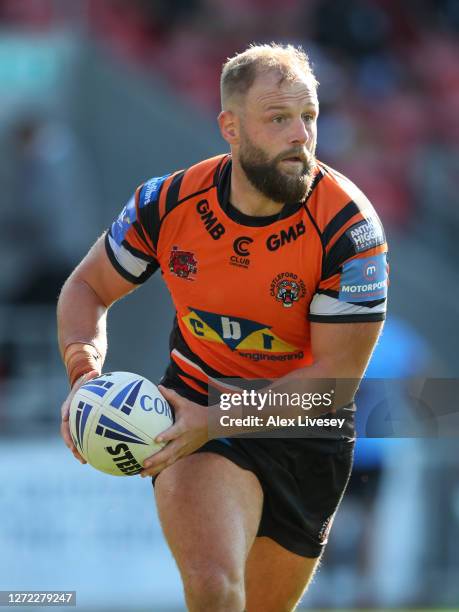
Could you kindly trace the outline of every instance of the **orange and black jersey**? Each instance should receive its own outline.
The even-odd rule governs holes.
[[[280,214],[268,217],[249,217],[232,206],[229,200],[232,161],[230,155],[221,155],[169,175],[153,178],[140,186],[106,234],[107,253],[116,270],[130,282],[141,283],[160,267],[176,308],[176,319],[171,338],[171,373],[196,391],[205,393],[214,378],[278,378],[294,369],[311,365],[310,322],[347,323],[383,320],[385,316],[387,287],[386,240],[380,220],[365,195],[347,178],[320,162],[316,166],[312,188],[305,202],[284,206]]]

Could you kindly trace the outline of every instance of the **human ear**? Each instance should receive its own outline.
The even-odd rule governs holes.
[[[218,124],[223,138],[231,145],[235,145],[239,143],[239,124],[238,119],[234,112],[229,110],[227,111],[223,111],[219,114],[218,119]]]

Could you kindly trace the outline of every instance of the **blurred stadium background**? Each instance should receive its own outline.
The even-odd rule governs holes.
[[[68,390],[56,347],[55,301],[65,277],[116,215],[139,182],[225,150],[214,120],[219,109],[218,80],[222,61],[251,42],[290,42],[303,45],[313,60],[320,84],[319,158],[348,175],[369,195],[386,225],[391,251],[390,316],[368,374],[376,377],[435,376],[458,377],[459,280],[457,250],[459,231],[459,2],[451,0],[189,0],[0,0],[0,272],[0,589],[77,589],[80,610],[184,610],[179,577],[159,531],[150,484],[136,479],[111,479],[75,463],[58,436],[59,407]],[[305,609],[459,608],[459,462],[456,439],[415,438],[359,441],[354,475],[334,526],[322,567],[304,602]],[[136,371],[156,381],[166,365],[168,328],[174,314],[159,276],[154,276],[145,287],[113,308],[109,323],[110,347],[106,369]]]

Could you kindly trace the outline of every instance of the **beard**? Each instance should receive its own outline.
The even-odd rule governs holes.
[[[310,153],[306,155],[302,147],[292,148],[283,152],[272,159],[269,158],[265,151],[253,144],[246,135],[244,141],[240,148],[239,161],[244,172],[251,185],[272,201],[284,204],[293,204],[304,201],[311,187],[314,176],[313,170],[316,163],[315,156]],[[295,157],[300,159],[303,166],[299,173],[291,174],[282,171],[279,167],[282,160]]]

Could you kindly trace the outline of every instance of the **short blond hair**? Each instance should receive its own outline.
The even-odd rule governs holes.
[[[252,44],[243,52],[235,55],[227,60],[223,66],[220,82],[221,99],[222,109],[225,110],[229,100],[235,96],[243,96],[253,84],[258,75],[265,72],[276,71],[280,74],[280,83],[284,80],[293,80],[298,77],[298,73],[303,73],[312,83],[316,89],[318,84],[310,63],[308,55],[300,46],[296,47],[290,44],[286,45],[272,43],[258,45]]]

